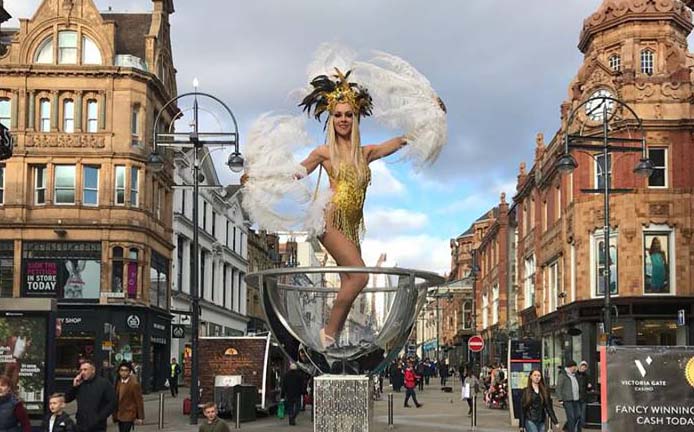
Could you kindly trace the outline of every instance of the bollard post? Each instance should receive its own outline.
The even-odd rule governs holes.
[[[476,402],[477,396],[475,393],[473,396],[473,410],[471,422],[472,424],[472,430],[474,431],[476,430],[477,422],[477,404]]]
[[[393,426],[393,407],[394,409],[393,402],[393,394],[392,392],[388,394],[388,410],[387,414],[388,420],[388,426],[391,427]]]
[[[164,393],[160,393],[159,396],[159,406],[158,425],[158,429],[163,429],[164,427],[164,400],[165,396]]]
[[[236,403],[235,424],[235,429],[240,429],[241,427],[240,423],[241,404],[241,400],[240,393],[237,393],[236,398]]]

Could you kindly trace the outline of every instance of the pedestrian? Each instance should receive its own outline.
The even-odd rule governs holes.
[[[123,361],[120,365],[118,370],[119,378],[115,386],[115,390],[117,401],[117,407],[113,414],[113,421],[118,423],[119,428],[119,432],[130,432],[135,424],[139,425],[143,424],[144,416],[144,406],[142,392],[140,384],[134,374],[131,362]]]
[[[62,393],[54,393],[49,398],[49,410],[50,412],[45,418],[41,428],[42,432],[77,432],[76,425],[68,414],[64,412],[65,402],[65,395]]]
[[[588,392],[592,390],[592,379],[588,371],[588,362],[584,360],[580,362],[578,369],[577,377],[579,384],[579,395],[580,405],[579,409],[580,419],[580,427],[583,427],[586,423],[586,410],[588,399]]]
[[[175,356],[171,361],[169,368],[169,374],[168,378],[169,386],[171,393],[172,397],[177,397],[178,393],[178,378],[181,372],[181,369],[177,362]]]
[[[413,363],[411,360],[408,362],[408,366],[405,370],[404,375],[404,384],[406,391],[406,395],[404,403],[404,407],[409,407],[408,402],[411,397],[417,408],[423,406],[417,400],[415,391],[417,378],[414,367]]]
[[[201,424],[198,429],[198,432],[230,432],[228,425],[222,420],[218,416],[217,405],[213,402],[209,402],[203,405],[203,413],[206,419],[206,421]]]
[[[296,363],[291,363],[289,370],[285,375],[282,381],[282,394],[286,400],[286,405],[289,422],[289,425],[296,425],[296,418],[301,408],[301,400],[306,391],[305,375],[299,370]]]
[[[113,385],[115,381],[114,370],[113,366],[107,359],[102,362],[102,367],[99,375],[107,380]]]
[[[429,360],[430,359],[426,358],[424,364],[424,379],[425,385],[429,386],[430,377],[432,374],[432,365]]]
[[[8,376],[4,375],[0,377],[0,431],[7,432],[31,432],[31,424],[26,410],[21,400],[16,397],[12,390],[13,384],[11,379]]]
[[[552,405],[552,401],[549,392],[545,386],[542,377],[542,373],[538,370],[534,370],[529,373],[528,383],[521,396],[521,409],[519,415],[519,423],[521,432],[544,432],[546,420],[548,416],[554,427],[558,427],[558,421]]]
[[[442,360],[439,365],[439,371],[441,386],[444,387],[446,386],[447,380],[449,376],[449,368],[445,360]]]
[[[424,379],[425,371],[426,367],[422,361],[418,362],[415,369],[418,376],[419,377],[417,381],[418,383],[418,388],[420,392],[424,390]]]
[[[80,372],[73,378],[72,387],[65,393],[65,402],[77,401],[77,406],[76,421],[79,432],[106,432],[107,428],[107,418],[112,415],[116,406],[116,401],[114,389],[109,382],[105,379],[96,375],[96,371],[94,363],[90,359],[85,359],[80,365]]]
[[[398,361],[396,361],[391,365],[390,372],[391,385],[392,385],[394,392],[400,392],[401,390],[403,378],[402,370]]]
[[[478,393],[480,389],[480,381],[474,373],[470,367],[464,371],[465,375],[463,379],[463,397],[466,401],[469,407],[468,416],[471,416],[473,412],[473,398],[477,399],[476,398]]]
[[[576,361],[570,360],[565,367],[560,373],[557,381],[556,390],[557,397],[564,407],[566,415],[566,430],[569,432],[581,432],[580,399],[580,386],[576,375],[577,369]]]

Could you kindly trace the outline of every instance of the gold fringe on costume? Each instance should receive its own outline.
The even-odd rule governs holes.
[[[355,166],[343,163],[337,173],[329,173],[332,187],[334,191],[330,206],[329,223],[348,238],[359,248],[360,240],[366,230],[363,220],[363,209],[367,188],[370,183],[371,175],[369,168],[365,167],[365,172],[361,176]]]

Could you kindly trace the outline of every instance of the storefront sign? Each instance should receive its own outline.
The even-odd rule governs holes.
[[[17,396],[22,400],[29,414],[40,416],[44,416],[45,364],[46,360],[47,328],[47,318],[43,316],[21,315],[6,313],[0,315],[0,375],[8,376],[17,389]]]
[[[167,339],[162,337],[156,337],[152,336],[150,339],[151,342],[156,344],[160,344],[164,345],[167,344]]]
[[[166,326],[163,325],[155,322],[154,324],[153,322],[153,328],[157,330],[164,331],[166,330]]]
[[[510,408],[511,419],[514,421],[519,418],[521,406],[521,400],[523,389],[527,388],[529,374],[534,370],[542,371],[541,342],[536,340],[523,339],[525,340],[509,340],[508,356],[509,386],[512,402]]]
[[[600,347],[602,374],[601,382],[607,382],[607,386],[602,386],[602,421],[609,431],[649,430],[668,431],[694,431],[694,347],[665,346],[631,347],[618,346],[610,347]]]
[[[88,260],[58,259],[42,259],[38,260],[25,260],[22,289],[24,297],[55,297],[69,299],[99,299],[101,268],[100,261]]]
[[[173,325],[172,328],[172,337],[175,338],[184,338],[185,336],[185,327],[182,325]]]
[[[134,329],[139,329],[140,327],[141,321],[138,315],[132,314],[133,315],[129,315],[126,322],[129,328]]]

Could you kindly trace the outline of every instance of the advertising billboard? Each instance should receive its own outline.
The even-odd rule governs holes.
[[[509,340],[508,359],[508,371],[509,375],[508,379],[510,395],[510,413],[513,424],[517,424],[521,408],[521,399],[523,390],[527,387],[529,374],[534,370],[542,371],[541,342],[536,340],[527,339],[521,340],[513,340]]]
[[[666,346],[615,346],[601,348],[601,382],[608,382],[601,389],[603,430],[616,432],[633,430],[666,432],[671,431],[694,431],[694,347]]]
[[[28,297],[53,297],[69,299],[99,299],[100,289],[101,263],[97,260],[71,259],[37,259],[25,260],[22,286],[24,295]]]
[[[30,415],[43,416],[44,412],[44,395],[46,379],[47,316],[43,316],[9,312],[1,312],[0,317],[0,375],[7,375],[13,383],[17,396],[24,401],[24,405]]]

